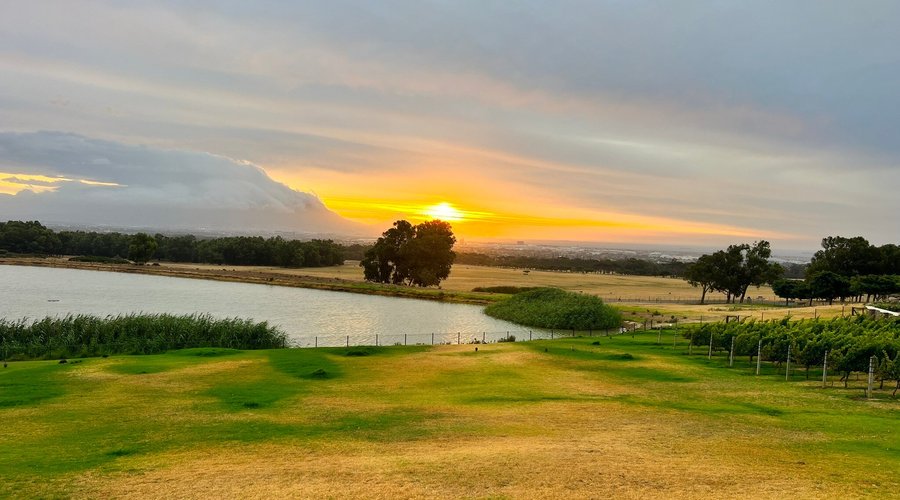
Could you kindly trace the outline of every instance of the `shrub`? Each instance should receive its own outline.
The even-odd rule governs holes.
[[[578,330],[617,328],[621,323],[621,315],[617,310],[603,303],[601,299],[593,295],[568,292],[554,288],[540,288],[514,295],[508,299],[489,306],[484,311],[490,316],[528,326],[543,328]]]

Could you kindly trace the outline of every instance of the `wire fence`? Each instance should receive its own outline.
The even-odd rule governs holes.
[[[375,334],[371,333],[296,335],[285,337],[282,348],[314,348],[337,347],[437,345],[470,344],[483,344],[540,340],[551,340],[566,337],[616,335],[642,328],[640,324],[636,323],[629,327],[594,330],[525,329],[501,331]],[[186,348],[239,348],[228,344],[209,343],[202,345],[192,345],[167,343],[115,342],[99,344],[90,344],[63,342],[44,337],[30,342],[0,342],[0,356],[4,360],[37,359],[57,359],[69,357],[93,357],[117,354],[154,354]],[[272,348],[269,344],[258,348]]]
[[[670,295],[660,296],[605,296],[600,295],[599,297],[608,303],[643,303],[666,304],[693,305],[738,305],[742,303],[738,300],[730,302],[724,297],[706,297],[702,303],[698,296],[682,297],[674,297]],[[806,301],[797,301],[791,300],[786,303],[785,299],[774,297],[746,297],[743,303],[748,305],[783,306],[787,305],[794,306],[801,306],[806,305]]]
[[[498,331],[376,333],[369,332],[302,334],[285,335],[281,348],[316,348],[337,347],[443,345],[482,344],[544,340],[572,337],[606,337],[650,330],[659,332],[664,329],[674,329],[675,338],[668,341],[674,345],[687,347],[688,341],[682,341],[680,335],[684,328],[697,324],[734,321],[774,319],[778,317],[766,318],[765,312],[748,314],[737,312],[728,316],[662,316],[651,318],[637,316],[624,319],[622,327],[593,330],[525,329]],[[92,357],[116,354],[155,354],[173,350],[202,347],[215,348],[257,349],[274,347],[270,345],[252,346],[211,342],[200,345],[133,339],[127,342],[117,342],[98,344],[67,343],[51,337],[43,337],[29,342],[0,342],[0,356],[4,360],[31,359],[57,359],[65,357]]]
[[[341,334],[295,335],[289,339],[288,346],[305,348],[326,347],[381,346],[482,344],[505,342],[515,342],[539,340],[549,340],[565,337],[590,336],[606,336],[624,333],[628,329],[623,327],[597,330],[522,329],[518,330],[470,332],[401,333],[381,334],[364,333],[360,334]]]

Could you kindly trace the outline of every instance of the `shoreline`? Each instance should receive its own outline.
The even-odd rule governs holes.
[[[157,266],[152,265],[112,264],[69,261],[63,258],[15,257],[0,257],[0,265],[26,266],[113,272],[233,282],[304,288],[362,294],[388,296],[455,303],[487,305],[506,297],[495,294],[484,294],[477,292],[459,292],[430,288],[418,288],[353,281],[344,279],[251,270],[174,267],[164,264]]]

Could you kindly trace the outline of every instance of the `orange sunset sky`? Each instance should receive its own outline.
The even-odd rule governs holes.
[[[892,2],[828,3],[811,8],[792,2],[713,3],[573,2],[171,2],[91,0],[77,3],[50,0],[42,3],[8,2],[0,8],[0,219],[37,219],[48,223],[258,232],[284,231],[373,237],[402,217],[418,222],[436,216],[450,219],[458,236],[470,240],[543,240],[709,246],[768,239],[776,249],[816,249],[822,237],[863,235],[877,245],[897,241],[900,206],[900,92],[898,6]]]

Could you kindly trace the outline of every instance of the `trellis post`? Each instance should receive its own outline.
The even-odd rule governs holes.
[[[787,354],[786,368],[785,381],[788,381],[790,370],[790,361],[791,349],[791,345],[789,342]]]
[[[874,364],[875,356],[870,356],[869,362],[868,379],[866,395],[867,398],[871,398],[872,396],[874,377]]]
[[[729,359],[729,367],[733,367],[734,355],[734,341],[735,337],[733,334],[731,338],[731,343]]]
[[[756,375],[760,375],[761,363],[761,339],[759,339],[758,346],[757,362],[756,371]]]

